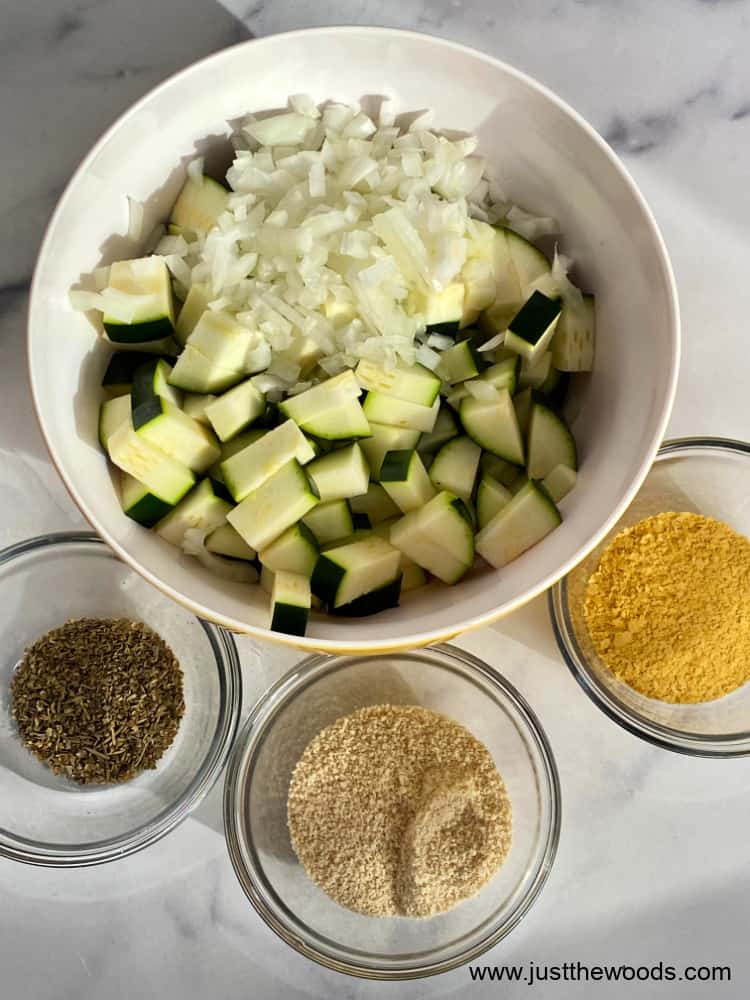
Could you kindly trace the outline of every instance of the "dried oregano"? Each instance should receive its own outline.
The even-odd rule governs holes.
[[[11,681],[12,711],[23,744],[56,774],[63,774],[81,784],[101,784],[127,781],[143,770],[152,769],[175,738],[184,709],[182,671],[172,651],[154,631],[141,622],[124,619],[84,618],[70,621],[44,635],[27,650]]]

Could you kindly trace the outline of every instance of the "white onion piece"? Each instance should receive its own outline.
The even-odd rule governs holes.
[[[285,382],[275,374],[261,373],[251,377],[250,381],[257,390],[263,394],[275,390],[283,390],[285,386]]]
[[[454,345],[454,339],[447,335],[436,333],[431,333],[427,338],[426,345],[437,350],[446,350]]]
[[[559,224],[555,218],[544,216],[536,216],[514,205],[510,207],[505,217],[508,225],[520,235],[529,240],[534,240],[547,235],[557,235],[560,231]]]
[[[478,347],[478,352],[486,352],[491,351],[502,345],[505,339],[505,331],[502,331],[491,338]]]
[[[440,363],[440,354],[425,345],[421,345],[416,349],[415,356],[415,360],[420,364],[434,372]]]

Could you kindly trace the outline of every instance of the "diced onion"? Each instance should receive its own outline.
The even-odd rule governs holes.
[[[306,93],[290,96],[287,110],[261,119],[248,115],[234,144],[235,156],[226,176],[231,191],[212,229],[173,235],[155,234],[153,246],[169,268],[176,294],[182,298],[196,284],[208,289],[209,308],[228,312],[255,334],[245,358],[245,370],[267,397],[296,393],[367,358],[389,371],[398,365],[418,363],[436,371],[441,352],[453,346],[454,338],[425,330],[425,319],[430,313],[424,297],[441,293],[457,281],[465,284],[464,310],[474,317],[493,302],[497,289],[492,252],[487,253],[485,226],[473,220],[500,220],[527,235],[551,232],[555,220],[534,216],[507,203],[494,178],[487,177],[475,136],[453,138],[430,130],[431,112],[418,113],[404,129],[397,126],[393,101],[383,99],[378,112],[333,102],[320,109]],[[108,288],[104,273],[95,286],[102,293],[72,292],[71,303],[77,308],[105,308],[112,317],[126,323],[149,303],[148,297],[124,295]],[[578,293],[567,277],[568,261],[557,253],[550,272],[522,291],[527,296],[536,286],[571,302]],[[308,338],[323,354],[312,367],[303,367],[286,352],[302,338]],[[144,205],[129,198],[129,236],[143,240]],[[198,156],[187,165],[190,182],[203,186],[204,160]],[[504,342],[502,332],[478,348],[485,354]],[[482,382],[469,391],[486,397],[492,387]]]
[[[505,331],[502,331],[483,343],[478,349],[479,352],[486,352],[491,351],[502,345],[505,339]]]

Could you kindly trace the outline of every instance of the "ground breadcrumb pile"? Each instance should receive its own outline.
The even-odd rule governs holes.
[[[478,891],[503,864],[511,844],[511,809],[503,782],[486,747],[468,731],[448,718],[416,706],[379,705],[361,709],[327,727],[311,741],[296,766],[289,791],[288,819],[293,847],[310,878],[340,905],[368,915],[426,917],[449,909]]]

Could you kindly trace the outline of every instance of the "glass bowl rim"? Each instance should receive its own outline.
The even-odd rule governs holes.
[[[520,728],[533,744],[538,757],[534,767],[550,814],[545,828],[539,831],[539,841],[543,846],[530,884],[514,909],[502,923],[491,928],[482,939],[459,953],[439,961],[422,960],[412,965],[392,968],[363,960],[350,961],[327,954],[294,933],[266,901],[265,894],[258,889],[259,880],[253,865],[245,862],[246,845],[240,836],[238,818],[240,797],[251,761],[265,733],[280,711],[315,679],[341,666],[342,661],[381,660],[383,654],[315,654],[304,659],[290,669],[257,699],[239,733],[229,758],[224,783],[224,825],[227,848],[237,879],[256,913],[277,936],[301,955],[330,970],[363,979],[387,981],[415,980],[453,970],[480,956],[508,935],[530,910],[550,875],[559,845],[562,811],[560,778],[549,740],[535,712],[511,682],[474,655],[451,644],[441,643],[429,647],[397,651],[395,656],[415,659],[428,658],[431,653],[458,662],[463,669],[476,674],[502,699],[506,699],[518,713]],[[352,952],[346,947],[340,947],[341,953]]]
[[[36,866],[60,868],[73,868],[97,865],[124,858],[158,841],[178,826],[200,803],[219,777],[232,746],[239,725],[242,700],[242,684],[239,654],[231,633],[227,630],[196,617],[205,634],[212,652],[219,679],[219,714],[216,729],[206,756],[184,793],[152,820],[124,834],[82,845],[47,843],[14,836],[10,839],[0,830],[0,857]],[[103,552],[133,575],[138,575],[126,564],[121,562],[96,532],[82,530],[46,533],[17,542],[0,550],[0,572],[18,559],[31,553],[64,548],[71,544],[89,547],[89,554]]]
[[[666,726],[650,720],[623,705],[605,692],[589,668],[588,660],[579,648],[574,635],[568,609],[566,576],[549,589],[547,602],[550,621],[560,654],[576,681],[593,703],[609,718],[632,735],[662,749],[689,756],[725,759],[750,756],[750,731],[726,734],[696,734]],[[669,439],[664,441],[657,453],[653,465],[666,459],[691,457],[706,452],[722,455],[733,455],[750,459],[750,443],[737,439],[713,436],[695,436]]]

